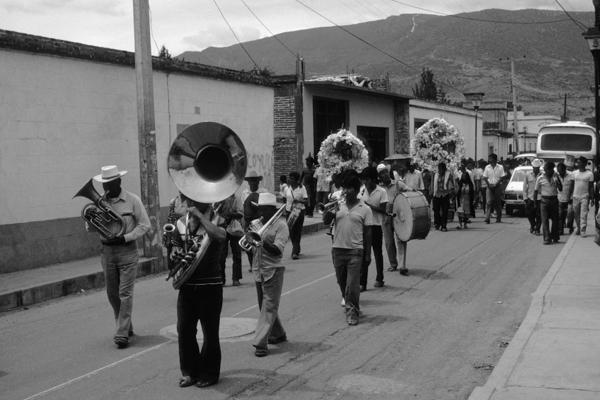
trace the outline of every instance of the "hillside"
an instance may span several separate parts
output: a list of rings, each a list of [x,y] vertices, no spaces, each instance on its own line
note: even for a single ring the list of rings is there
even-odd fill
[[[279,39],[304,58],[308,76],[345,73],[351,71],[375,78],[389,74],[394,90],[410,95],[423,66],[432,69],[437,79],[448,84],[445,89],[451,99],[461,102],[460,92],[483,91],[488,99],[510,100],[510,64],[505,58],[515,58],[516,80],[520,104],[527,113],[562,115],[564,93],[568,95],[568,114],[571,119],[579,119],[593,115],[593,95],[590,89],[594,82],[592,57],[578,27],[561,12],[540,10],[526,10],[512,11],[491,9],[484,11],[447,16],[419,14],[404,14],[377,21],[345,26],[348,30],[398,59],[393,59],[335,27],[317,28],[278,34]],[[243,43],[261,68],[265,67],[277,74],[294,73],[296,59],[272,37]],[[178,56],[190,61],[232,68],[250,70],[253,66],[239,45],[222,48],[208,48],[200,52],[186,52]],[[587,25],[593,24],[593,13],[571,13],[576,18]],[[471,20],[512,21],[510,24]]]

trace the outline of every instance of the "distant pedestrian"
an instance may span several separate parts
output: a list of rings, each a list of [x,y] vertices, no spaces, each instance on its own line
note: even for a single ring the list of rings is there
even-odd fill
[[[455,188],[455,183],[453,175],[447,168],[445,162],[440,162],[438,165],[438,170],[433,177],[431,185],[432,201],[434,216],[434,226],[436,230],[447,231],[448,210],[449,208],[451,198],[454,194]]]
[[[290,227],[290,237],[292,244],[292,259],[298,259],[301,251],[301,244],[300,246],[306,206],[308,202],[308,194],[305,186],[300,183],[300,175],[296,171],[289,173],[289,185],[286,192],[286,211],[288,214],[288,224]]]
[[[562,190],[560,190],[558,194],[559,206],[559,234],[564,236],[567,219],[568,208],[571,203],[572,205],[572,191],[573,179],[571,174],[566,170],[566,165],[562,162],[558,162],[557,167],[558,177],[562,185]]]
[[[477,203],[481,206],[483,212],[486,213],[487,193],[487,182],[483,178],[483,171],[487,163],[482,158],[478,162],[478,168],[475,169],[474,173],[476,177],[478,177],[479,182],[478,195]]]
[[[483,172],[482,178],[487,185],[487,191],[486,195],[487,199],[487,206],[485,222],[489,225],[491,211],[495,209],[496,215],[496,222],[500,224],[502,216],[502,185],[506,175],[503,166],[497,163],[497,155],[493,153],[489,155],[488,160],[489,164],[485,168]]]
[[[223,281],[223,285],[225,285],[226,279],[226,262],[229,250],[231,247],[232,261],[232,286],[240,286],[240,281],[242,278],[242,265],[241,249],[239,245],[239,241],[244,233],[242,222],[244,216],[243,211],[242,193],[238,190],[222,202],[219,213],[223,220],[223,226],[226,232],[226,238],[223,244],[221,256],[219,260]]]
[[[323,169],[319,167],[317,167],[314,174],[314,178],[316,179],[316,192],[317,190],[316,203],[314,204],[324,204],[328,202],[327,200],[330,190],[330,182],[331,180]]]
[[[537,178],[536,185],[536,189],[534,193],[534,201],[540,201],[540,208],[542,224],[542,228],[544,244],[556,243],[559,241],[558,200],[558,192],[562,189],[562,185],[554,171],[555,166],[554,162],[549,161],[544,164],[544,173]]]
[[[537,179],[540,175],[540,169],[542,162],[538,159],[534,159],[532,162],[532,171],[527,171],[524,178],[523,187],[523,194],[526,208],[526,212],[530,225],[530,233],[537,235],[540,235],[541,221],[541,216],[538,202],[534,201],[534,191],[535,193]]]
[[[244,231],[247,231],[252,221],[260,217],[258,210],[257,204],[259,193],[267,191],[259,186],[263,178],[262,175],[258,175],[256,171],[252,170],[244,177],[248,184],[248,189],[242,193],[244,220]],[[250,266],[252,265],[252,252],[247,252],[248,261]]]
[[[458,229],[466,229],[471,215],[474,190],[474,186],[470,176],[464,164],[461,167],[461,174],[458,182],[457,203],[460,210],[458,213]]]
[[[577,228],[575,234],[585,236],[586,232],[588,212],[590,203],[593,201],[593,193],[594,177],[592,171],[586,169],[587,163],[587,159],[583,156],[578,159],[578,170],[574,171],[572,176],[574,183],[572,192],[574,216]]]
[[[102,237],[101,262],[105,278],[107,295],[114,314],[116,329],[113,339],[119,349],[128,347],[130,338],[134,335],[132,320],[133,292],[138,263],[138,252],[136,240],[144,236],[151,228],[149,217],[139,197],[121,188],[121,178],[128,171],[120,171],[116,165],[101,167],[101,174],[92,177],[95,181],[101,183],[105,193],[101,197],[123,221],[123,231],[120,235],[110,238]],[[86,230],[93,232],[97,232],[95,227],[86,222]]]
[[[285,202],[285,193],[287,189],[288,186],[287,181],[287,176],[284,174],[280,176],[279,191],[277,195],[278,199],[278,201]]]
[[[315,170],[314,164],[315,164],[314,159],[309,152],[309,156],[305,159],[306,167],[302,172],[300,177],[300,181],[302,185],[306,190],[307,194],[307,201],[305,209],[305,215],[312,218],[314,210],[316,199],[316,179],[314,178]]]

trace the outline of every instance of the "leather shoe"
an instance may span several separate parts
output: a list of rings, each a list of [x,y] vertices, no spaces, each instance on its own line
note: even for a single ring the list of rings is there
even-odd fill
[[[193,385],[196,384],[197,380],[197,379],[190,376],[183,376],[179,381],[179,387],[188,387]]]
[[[256,348],[255,351],[255,356],[258,357],[264,357],[268,355],[268,349],[266,348]]]
[[[209,380],[201,379],[202,380],[198,380],[195,384],[195,386],[199,388],[203,388],[214,385],[218,382],[218,379]]]
[[[374,283],[374,287],[379,288],[383,287],[384,286],[384,282],[382,281],[377,281]]]
[[[129,339],[126,337],[124,337],[118,336],[114,338],[114,343],[116,344],[119,349],[124,349],[128,347],[129,345]]]
[[[408,276],[408,269],[404,268],[401,268],[399,272],[400,274],[404,276]]]

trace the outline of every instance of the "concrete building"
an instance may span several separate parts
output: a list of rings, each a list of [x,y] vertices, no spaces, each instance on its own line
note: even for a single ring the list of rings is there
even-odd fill
[[[0,273],[30,268],[87,257],[99,251],[99,239],[85,232],[80,212],[87,199],[72,197],[92,176],[98,174],[102,165],[116,164],[129,172],[123,179],[124,188],[140,194],[136,97],[136,82],[133,53],[0,30],[0,157]],[[154,92],[159,192],[161,206],[165,207],[177,191],[167,174],[166,161],[169,148],[178,133],[189,124],[205,121],[219,122],[229,127],[240,136],[248,152],[249,167],[264,176],[264,185],[271,189],[274,185],[273,162],[274,87],[269,80],[257,75],[203,65],[162,60],[154,58]]]
[[[508,103],[505,101],[492,101],[483,101],[480,107],[480,111],[483,117],[483,150],[479,158],[487,159],[487,155],[494,153],[500,158],[505,160],[512,151],[512,133],[508,128],[507,118],[508,112]]]
[[[486,145],[483,139],[483,115],[478,111],[477,118],[474,110],[456,106],[425,101],[418,99],[410,99],[410,129],[411,135],[415,134],[418,128],[433,118],[442,118],[454,126],[464,138],[465,154],[467,158],[473,158],[487,156]],[[477,152],[475,152],[476,141],[477,143]],[[477,132],[477,140],[474,138]],[[474,127],[477,122],[477,128]]]
[[[517,111],[517,123],[519,138],[519,149],[520,153],[536,153],[537,138],[540,128],[549,124],[562,122],[560,116],[546,115],[527,115],[522,111]],[[508,129],[512,132],[514,128],[513,112],[509,111],[507,115],[508,125]],[[510,143],[513,149],[515,148],[513,141],[512,139]]]
[[[409,98],[392,92],[357,86],[352,83],[344,83],[334,77],[330,79],[303,79],[303,75],[301,71],[297,75],[281,76],[274,79],[278,86],[275,90],[275,124],[274,128],[275,140],[274,154],[275,176],[302,169],[305,158],[310,154],[316,158],[321,142],[330,134],[344,127],[362,139],[369,151],[371,161],[378,162],[393,153],[408,153],[410,144],[409,111]]]

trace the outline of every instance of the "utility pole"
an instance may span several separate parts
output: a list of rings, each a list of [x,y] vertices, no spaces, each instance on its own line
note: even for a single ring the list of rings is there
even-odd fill
[[[513,138],[515,146],[514,151],[519,155],[519,139],[518,135],[519,131],[518,128],[517,105],[517,95],[515,86],[514,82],[515,76],[515,70],[514,61],[511,57],[510,63],[511,61],[511,89],[512,95],[513,117]]]
[[[156,257],[158,267],[162,270],[162,249],[160,245],[160,224],[159,215],[160,209],[158,185],[156,147],[155,124],[153,86],[152,59],[150,41],[149,10],[148,0],[133,0],[135,49],[135,63],[137,100],[139,159],[141,190],[141,198],[148,211],[151,223],[151,239],[144,237],[143,254],[147,257]]]
[[[564,96],[563,113],[561,120],[561,122],[565,122],[568,120],[567,115],[567,95],[565,92]]]

